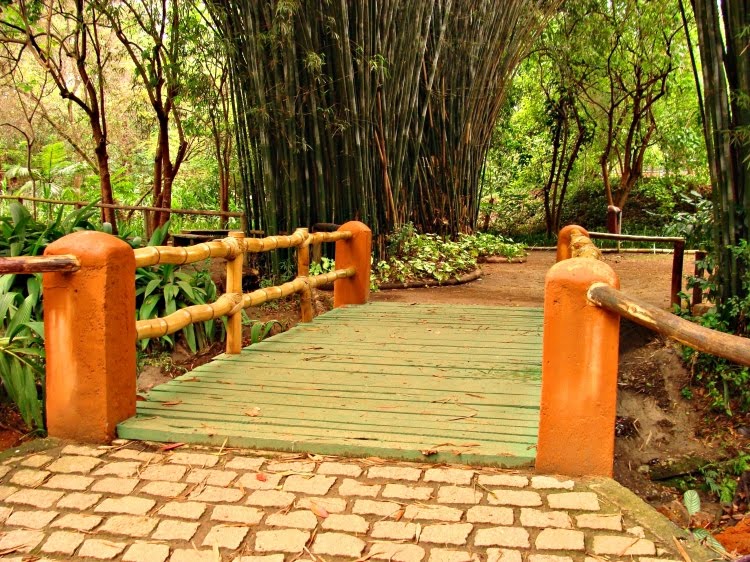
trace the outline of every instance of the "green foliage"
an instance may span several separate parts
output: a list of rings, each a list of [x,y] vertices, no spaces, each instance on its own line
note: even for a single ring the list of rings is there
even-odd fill
[[[335,260],[324,256],[322,256],[319,262],[312,262],[309,267],[309,272],[310,276],[313,276],[322,274],[327,273],[335,269]]]
[[[713,463],[703,466],[699,471],[705,482],[706,489],[717,496],[720,503],[730,503],[734,498],[738,483],[738,478],[746,471],[750,468],[750,454],[740,453],[738,456],[731,460],[718,463]]]
[[[700,498],[698,494],[695,490],[686,490],[683,495],[683,502],[686,509],[688,513],[688,515],[692,516],[700,511],[701,503]]]
[[[0,378],[4,389],[11,401],[17,405],[24,421],[30,428],[43,429],[43,402],[40,398],[40,390],[43,386],[44,370],[43,366],[44,346],[43,323],[37,319],[41,319],[41,275],[29,276],[3,275],[0,279],[0,346]],[[20,285],[20,278],[26,278],[26,291],[17,291],[11,288]]]
[[[373,281],[377,284],[431,279],[442,282],[474,270],[477,266],[477,258],[498,255],[509,258],[518,257],[524,254],[522,247],[504,238],[489,234],[469,235],[460,235],[458,241],[452,241],[434,234],[419,234],[412,223],[407,223],[399,230],[389,236],[386,259],[376,263],[373,272]]]
[[[250,319],[243,310],[242,314],[243,318],[242,322],[244,326],[250,326],[250,345],[255,344],[264,340],[270,333],[274,326],[278,326],[283,329],[282,324],[276,320],[270,320],[265,322],[257,320]]]
[[[98,211],[91,204],[63,215],[64,208],[60,206],[53,220],[46,225],[33,219],[30,212],[21,204],[14,202],[9,206],[9,214],[0,216],[0,256],[6,256],[39,255],[49,243],[65,235],[78,230],[90,230],[95,229],[92,219]]]
[[[217,298],[217,290],[208,270],[200,270],[190,273],[181,270],[174,264],[165,264],[160,266],[136,268],[136,318],[142,320],[166,316],[175,312],[179,309],[188,306],[213,303]],[[194,353],[206,347],[215,340],[218,331],[223,332],[224,324],[213,319],[202,323],[190,324],[181,330],[189,349]],[[162,243],[169,229],[169,221],[161,227],[156,228],[148,245],[158,245]],[[162,349],[172,349],[176,342],[172,335],[160,337],[159,342]],[[150,345],[151,339],[145,339],[140,342],[141,351]]]
[[[699,527],[695,528],[691,524],[687,530],[701,543],[719,553],[726,554],[726,550],[711,534],[707,529]],[[683,503],[688,513],[691,518],[701,510],[701,502],[698,494],[695,490],[691,489],[685,491],[683,495]]]
[[[515,243],[511,240],[502,236],[482,232],[471,235],[463,234],[459,235],[459,244],[477,258],[496,257],[503,257],[509,260],[526,256],[523,245]]]

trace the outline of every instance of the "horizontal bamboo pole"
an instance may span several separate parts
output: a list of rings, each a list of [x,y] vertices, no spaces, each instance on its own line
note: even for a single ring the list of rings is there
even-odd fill
[[[248,238],[244,239],[244,247],[246,252],[251,253],[258,253],[265,252],[277,249],[295,247],[302,245],[306,240],[308,236],[307,229],[301,228],[297,228],[292,235],[282,236],[271,236],[263,238]]]
[[[0,274],[27,274],[47,272],[56,272],[65,273],[78,271],[80,268],[80,262],[76,256],[72,255],[58,255],[54,256],[30,256],[8,257],[0,257]]]
[[[101,208],[108,208],[118,210],[127,210],[157,212],[176,214],[208,216],[221,216],[241,218],[245,215],[241,212],[183,209],[166,208],[162,207],[139,206],[101,203],[95,203],[92,207]],[[85,201],[73,201],[21,196],[0,195],[0,200],[13,200],[21,202],[26,201],[48,203],[80,207],[91,205],[91,202]]]
[[[197,323],[206,321],[231,314],[234,310],[238,310],[242,302],[242,295],[235,293],[224,293],[213,304],[195,305],[183,308],[165,317],[136,321],[137,340],[160,337],[177,332],[192,323]]]
[[[606,309],[699,351],[718,356],[743,365],[750,366],[750,340],[703,327],[662,310],[639,299],[633,298],[603,283],[594,283],[588,290],[587,297],[591,303]]]
[[[223,239],[184,247],[162,246],[148,246],[134,250],[136,267],[143,267],[161,264],[172,264],[181,265],[193,263],[210,258],[224,258],[231,257],[233,250],[231,243],[225,243]]]
[[[593,243],[589,237],[577,230],[576,230],[571,233],[570,240],[571,256],[575,258],[590,258],[600,260],[602,259],[602,255],[598,248]]]
[[[354,266],[346,269],[336,270],[327,273],[314,276],[308,278],[311,287],[315,288],[329,284],[338,279],[353,277],[356,272]]]
[[[335,242],[339,240],[348,240],[352,238],[353,234],[351,231],[338,231],[334,232],[317,232],[310,235],[310,244],[317,244],[329,242]]]
[[[657,242],[671,243],[684,242],[686,239],[679,237],[665,237],[638,235],[628,235],[608,233],[589,232],[589,237],[592,239],[603,239],[625,241]]]
[[[236,242],[232,242],[229,238],[184,247],[162,246],[150,246],[134,250],[137,268],[161,264],[170,264],[183,265],[197,262],[210,258],[224,258],[231,259],[235,254],[237,250]],[[299,246],[305,241],[305,229],[297,229],[291,236],[272,236],[264,238],[246,238],[241,241],[241,251],[252,253],[258,253],[281,248],[287,248]]]

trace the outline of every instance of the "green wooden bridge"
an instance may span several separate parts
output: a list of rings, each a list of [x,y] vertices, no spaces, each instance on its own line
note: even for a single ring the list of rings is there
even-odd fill
[[[182,442],[300,452],[507,466],[522,466],[534,463],[539,419],[541,372],[542,309],[534,308],[370,303],[365,305],[339,308],[260,343],[245,348],[240,355],[220,355],[211,362],[150,391],[146,400],[137,402],[137,415],[119,424],[118,433],[122,438],[172,442]]]

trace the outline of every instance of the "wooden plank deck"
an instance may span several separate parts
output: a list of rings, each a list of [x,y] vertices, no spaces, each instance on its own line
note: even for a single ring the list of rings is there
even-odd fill
[[[364,456],[519,467],[533,462],[537,436],[540,388],[542,309],[480,306],[408,305],[397,303],[371,303],[363,306],[338,309],[246,349],[239,356],[220,355],[215,360],[152,390],[145,401],[138,401],[136,416],[118,425],[119,437],[168,442],[184,442],[337,455]]]

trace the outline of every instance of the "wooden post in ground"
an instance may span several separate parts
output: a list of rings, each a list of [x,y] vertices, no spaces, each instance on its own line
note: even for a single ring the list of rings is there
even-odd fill
[[[46,411],[48,434],[53,437],[91,443],[109,443],[115,436],[116,424],[135,415],[136,397],[135,261],[132,248],[120,239],[102,232],[82,231],[64,237],[50,244],[44,254],[48,256],[73,254],[80,263],[80,269],[72,273],[51,272],[43,274],[46,363]]]
[[[242,282],[244,259],[245,254],[244,249],[244,239],[245,235],[244,231],[231,231],[229,235],[237,244],[236,252],[231,259],[227,261],[226,293],[231,294],[242,294]],[[237,354],[241,353],[242,347],[242,310],[240,309],[228,317],[227,328],[226,354]]]
[[[593,283],[606,283],[616,288],[620,286],[617,276],[611,268],[601,261],[587,258],[572,258],[556,263],[548,272],[545,283],[544,322],[542,368],[542,389],[538,445],[535,468],[537,472],[549,474],[611,476],[613,469],[617,384],[619,329],[619,315],[589,303],[586,292]]]
[[[681,307],[681,300],[679,294],[682,290],[682,286],[685,244],[684,240],[674,242],[674,250],[672,271],[671,280],[671,304]]]
[[[365,304],[369,297],[372,242],[372,231],[364,224],[358,221],[351,221],[342,225],[338,230],[352,232],[352,237],[348,240],[340,240],[336,242],[335,255],[335,269],[346,269],[353,266],[356,271],[355,275],[349,278],[339,279],[334,282],[334,308],[355,304]]]

